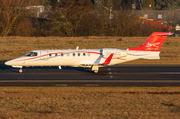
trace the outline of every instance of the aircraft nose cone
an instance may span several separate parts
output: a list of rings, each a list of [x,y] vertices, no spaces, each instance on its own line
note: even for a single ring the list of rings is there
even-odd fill
[[[11,65],[10,61],[6,61],[5,64],[6,65]]]

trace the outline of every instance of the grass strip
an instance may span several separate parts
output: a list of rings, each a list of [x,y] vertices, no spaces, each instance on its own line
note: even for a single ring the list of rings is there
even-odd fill
[[[0,112],[1,110],[0,118],[36,118],[43,118],[47,119],[54,118],[107,118],[164,118],[169,119],[176,118],[180,118],[180,101],[179,103],[180,95],[180,87],[118,87],[0,87]]]

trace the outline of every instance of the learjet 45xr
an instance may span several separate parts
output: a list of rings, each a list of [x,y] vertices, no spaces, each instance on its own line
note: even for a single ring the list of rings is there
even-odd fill
[[[172,35],[172,33],[170,32],[153,32],[145,42],[139,47],[133,48],[129,48],[125,50],[112,48],[92,49],[78,49],[78,46],[75,50],[70,49],[66,50],[34,50],[23,56],[15,59],[10,60],[6,62],[5,61],[5,65],[9,65],[15,68],[20,68],[19,72],[22,73],[22,69],[24,65],[26,67],[33,66],[58,66],[61,70],[61,66],[82,67],[92,68],[92,69],[96,74],[100,68],[98,67],[102,67],[114,65],[134,60],[141,59],[160,59],[159,55],[161,46],[162,46],[168,35]]]

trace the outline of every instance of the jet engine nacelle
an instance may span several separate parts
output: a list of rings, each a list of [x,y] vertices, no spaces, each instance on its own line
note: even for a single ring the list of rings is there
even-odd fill
[[[127,55],[127,51],[125,50],[116,49],[112,48],[103,48],[102,50],[102,54],[104,58],[108,58],[110,55],[111,54],[113,53],[114,54],[112,58],[120,58],[128,56]]]

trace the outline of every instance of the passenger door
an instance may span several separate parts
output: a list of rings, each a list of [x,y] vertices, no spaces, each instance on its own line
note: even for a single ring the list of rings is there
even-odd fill
[[[48,60],[48,50],[41,50],[40,53],[40,59],[43,60]]]

